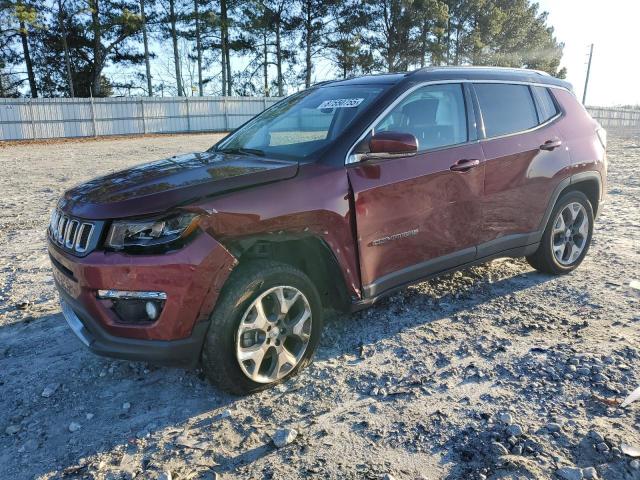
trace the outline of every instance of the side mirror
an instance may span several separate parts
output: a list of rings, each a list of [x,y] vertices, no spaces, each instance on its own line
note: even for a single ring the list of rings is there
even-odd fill
[[[365,158],[395,158],[415,155],[418,149],[418,141],[414,134],[398,132],[386,131],[374,134],[369,141],[369,152],[365,154]]]

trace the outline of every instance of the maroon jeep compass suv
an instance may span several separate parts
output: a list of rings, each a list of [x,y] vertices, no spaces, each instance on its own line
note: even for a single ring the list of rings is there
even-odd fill
[[[394,290],[437,274],[504,256],[525,256],[534,268],[550,274],[568,273],[579,265],[589,249],[594,219],[602,200],[606,178],[605,133],[577,101],[568,83],[536,71],[487,68],[429,68],[410,73],[373,76],[320,84],[286,98],[246,123],[206,152],[183,155],[143,165],[89,181],[66,192],[53,212],[49,229],[49,251],[65,318],[75,333],[94,353],[190,367],[201,361],[207,376],[223,388],[238,393],[253,392],[282,381],[309,363],[321,335],[324,308],[352,311],[366,307]]]

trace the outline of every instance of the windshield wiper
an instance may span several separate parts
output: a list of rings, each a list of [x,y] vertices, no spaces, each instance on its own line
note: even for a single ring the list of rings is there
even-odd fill
[[[260,156],[265,156],[265,152],[263,150],[250,148],[228,148],[230,149],[225,149],[217,150],[224,153],[241,154],[250,154]]]

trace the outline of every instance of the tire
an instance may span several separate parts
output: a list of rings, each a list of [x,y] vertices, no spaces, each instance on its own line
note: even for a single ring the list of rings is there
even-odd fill
[[[233,394],[244,395],[267,389],[295,375],[310,363],[319,341],[323,325],[323,309],[319,293],[309,278],[301,271],[289,265],[271,261],[258,260],[238,267],[231,275],[224,287],[212,314],[202,353],[202,364],[205,375],[216,385]],[[258,304],[260,305],[264,315],[258,315]],[[264,352],[260,358],[258,350]],[[310,320],[303,317],[310,314]],[[241,362],[240,357],[248,359]],[[287,313],[282,313],[286,307]]]
[[[578,267],[588,252],[592,236],[594,220],[593,208],[587,197],[580,191],[570,191],[563,195],[557,202],[552,211],[539,246],[536,252],[526,258],[529,264],[537,270],[545,273],[557,275],[569,273]],[[583,220],[589,223],[587,225],[583,224]],[[575,214],[575,219],[570,217]],[[569,223],[572,219],[573,224]]]

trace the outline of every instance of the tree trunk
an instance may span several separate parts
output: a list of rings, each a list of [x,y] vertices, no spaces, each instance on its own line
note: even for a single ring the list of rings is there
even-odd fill
[[[421,35],[421,49],[420,68],[424,68],[426,63],[427,43],[427,33],[428,27],[426,19],[422,24]]]
[[[306,49],[305,54],[306,69],[305,76],[305,87],[308,88],[311,86],[312,62],[312,54],[313,30],[313,26],[311,14],[311,0],[306,0],[306,17],[305,22],[306,32],[305,45]]]
[[[142,22],[142,28],[144,51],[145,62],[146,72],[146,77],[148,90],[147,94],[149,97],[153,96],[152,76],[151,75],[150,58],[148,44],[147,28],[146,24],[145,5],[145,0],[140,0],[140,7]]]
[[[21,42],[22,40],[23,54],[24,58],[27,69],[28,79],[32,98],[37,98],[38,95],[32,61],[30,55],[28,40],[28,35],[27,28],[25,23],[21,21],[19,23]]]
[[[194,0],[195,27],[196,43],[197,58],[198,80],[199,92],[199,96],[203,96],[203,90],[202,67],[202,54],[200,26],[199,7],[199,0]]]
[[[227,89],[226,84],[227,79],[226,72],[226,58],[223,46],[223,40],[221,43],[221,70],[222,84],[222,88],[221,95],[225,96],[226,94]],[[222,35],[221,33],[221,37],[222,39]]]
[[[278,96],[280,97],[284,96],[283,82],[282,69],[282,62],[281,39],[281,29],[280,18],[278,18],[276,28],[276,57],[278,92]]]
[[[90,87],[91,91],[91,96],[101,96],[101,75],[103,64],[101,31],[100,18],[100,7],[99,0],[90,0],[90,4],[92,19],[91,28],[94,36],[93,41],[93,46],[94,62],[91,83]]]
[[[269,96],[268,72],[268,60],[267,37],[267,33],[263,29],[263,65],[264,87],[264,95]]]
[[[175,70],[177,91],[179,96],[184,96],[183,85],[182,87],[181,70],[180,59],[178,47],[178,42],[176,25],[175,4],[175,0],[169,0],[170,14],[170,21],[171,33],[173,49]]]
[[[65,17],[66,17],[63,6],[62,0],[58,0],[58,15],[59,25],[63,48],[64,54],[67,77],[68,85],[71,99],[75,97],[72,73],[72,69],[71,65],[67,39],[67,35],[65,23]]]
[[[231,74],[229,37],[228,34],[228,15],[227,0],[220,0],[221,18],[221,24],[222,50],[223,60],[225,67],[223,71],[223,77],[226,76],[223,80],[223,88],[226,83],[226,93],[223,89],[223,95],[231,95],[232,87]]]

